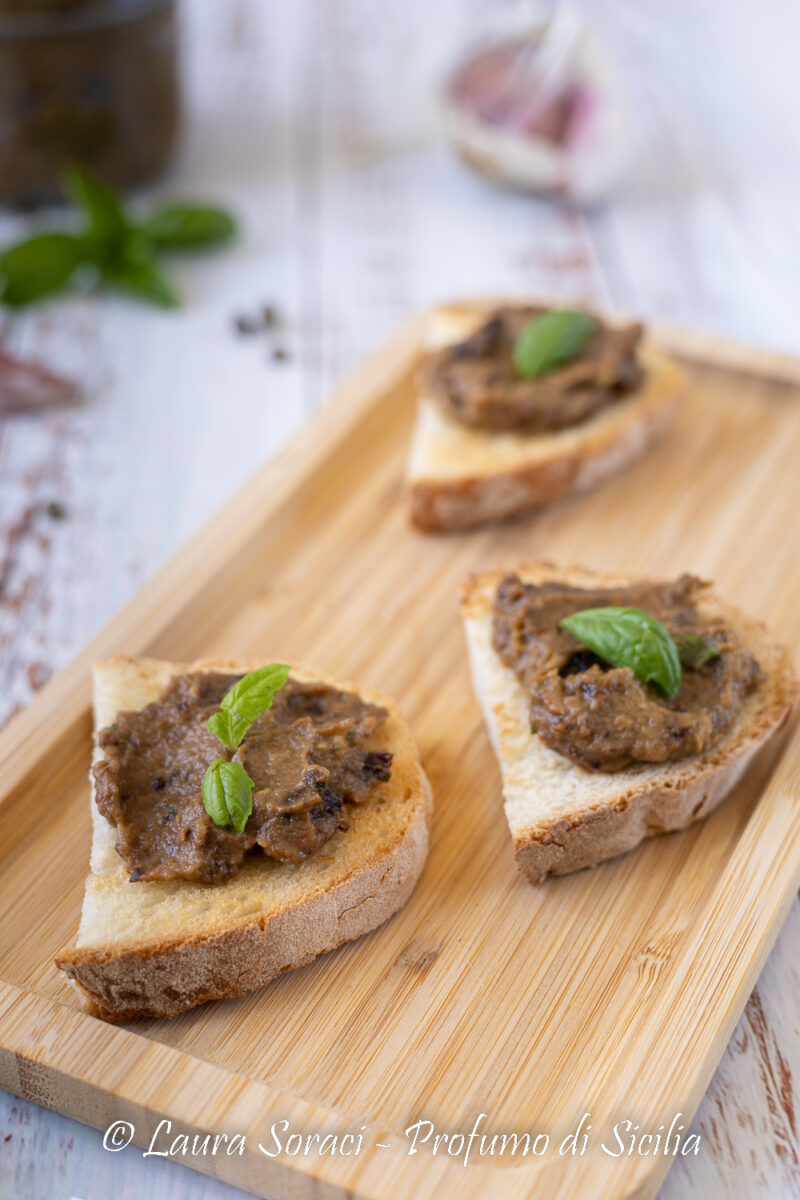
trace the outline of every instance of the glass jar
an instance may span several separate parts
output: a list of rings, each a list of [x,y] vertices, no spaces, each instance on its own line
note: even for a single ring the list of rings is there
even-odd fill
[[[0,202],[22,205],[46,202],[59,196],[59,180],[65,166],[78,162],[120,187],[136,184],[157,173],[166,163],[174,144],[178,121],[177,42],[175,0],[0,0]]]

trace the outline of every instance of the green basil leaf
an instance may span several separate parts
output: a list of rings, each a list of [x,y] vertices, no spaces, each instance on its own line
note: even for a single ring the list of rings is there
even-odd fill
[[[62,289],[85,259],[86,251],[84,240],[80,237],[69,234],[52,232],[40,234],[7,249],[0,256],[0,301],[11,306],[20,306]]]
[[[233,238],[236,232],[236,224],[232,216],[223,210],[207,206],[184,204],[173,204],[156,209],[139,227],[142,233],[151,245],[158,250],[175,250],[201,248],[223,243]]]
[[[670,699],[674,698],[680,689],[682,677],[681,665],[677,645],[663,625],[649,614],[638,608],[609,606],[579,611],[561,620],[559,626],[614,667],[630,667],[641,681],[658,685]]]
[[[230,715],[227,711],[221,709],[208,719],[207,726],[211,733],[215,736],[233,753],[238,747],[239,743],[234,734],[231,724]]]
[[[513,358],[516,371],[521,378],[530,379],[535,378],[572,359],[580,350],[597,328],[597,321],[587,313],[569,309],[549,311],[534,318],[525,325],[515,342],[513,350]]]
[[[117,288],[148,302],[167,308],[173,308],[179,306],[179,300],[168,280],[156,263],[151,250],[137,231],[130,231],[117,245],[95,259],[105,281]]]
[[[272,663],[256,669],[245,676],[227,692],[221,703],[222,720],[217,720],[219,713],[209,718],[208,727],[229,749],[234,750],[239,746],[251,724],[260,714],[271,707],[275,695],[286,683],[290,667],[284,664]]]
[[[241,763],[223,760],[216,760],[207,767],[201,790],[204,808],[215,824],[221,827],[232,826],[237,833],[243,832],[252,809],[253,783]]]
[[[145,301],[164,308],[179,308],[179,300],[170,283],[155,263],[137,262],[123,262],[103,269],[103,278],[115,287]]]
[[[290,668],[287,664],[272,663],[251,671],[229,690],[222,701],[222,708],[229,711],[238,711],[252,720],[271,706],[275,694],[286,684]]]
[[[95,175],[84,168],[76,166],[67,171],[64,178],[64,189],[75,207],[85,215],[87,222],[87,231],[92,238],[105,243],[114,241],[122,236],[129,227],[120,197],[112,187]]]
[[[691,634],[686,637],[679,639],[677,643],[680,660],[683,666],[693,669],[698,668],[709,661],[719,657],[719,651],[703,637],[697,634]]]

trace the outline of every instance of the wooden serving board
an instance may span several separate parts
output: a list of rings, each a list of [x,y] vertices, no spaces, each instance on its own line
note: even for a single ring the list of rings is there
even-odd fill
[[[0,1085],[103,1129],[120,1119],[136,1125],[135,1144],[147,1145],[160,1119],[171,1119],[173,1132],[245,1133],[246,1153],[181,1160],[267,1197],[370,1197],[652,1197],[673,1159],[662,1154],[609,1156],[615,1123],[627,1120],[652,1133],[675,1117],[687,1127],[789,906],[800,872],[800,741],[794,732],[777,768],[778,745],[768,750],[722,808],[686,832],[655,838],[619,861],[535,887],[517,874],[501,805],[499,773],[472,693],[457,605],[458,584],[467,572],[538,557],[668,577],[686,569],[714,578],[723,594],[764,619],[794,648],[800,640],[800,561],[795,548],[800,415],[790,383],[800,379],[800,364],[669,335],[671,349],[687,357],[688,401],[674,429],[654,452],[615,481],[522,523],[457,537],[423,537],[407,527],[401,491],[422,320],[407,326],[302,433],[7,729],[0,742]],[[114,1028],[86,1015],[52,958],[76,930],[89,851],[90,661],[118,650],[181,659],[217,655],[291,659],[392,693],[415,729],[437,799],[430,857],[412,901],[385,926],[243,1000],[206,1006],[174,1020]],[[468,1133],[483,1112],[482,1132],[551,1135],[541,1157],[451,1157],[428,1142],[411,1155],[407,1127],[429,1119],[440,1133]],[[273,1122],[290,1122],[278,1135],[363,1131],[359,1156],[266,1156]],[[591,1128],[584,1155],[559,1155],[559,1144],[587,1111]]]

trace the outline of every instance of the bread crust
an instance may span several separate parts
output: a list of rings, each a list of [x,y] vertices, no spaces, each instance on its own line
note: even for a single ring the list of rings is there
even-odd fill
[[[683,377],[676,365],[645,340],[639,352],[647,373],[643,388],[577,426],[546,435],[494,433],[466,428],[440,412],[434,400],[421,394],[406,479],[412,525],[424,532],[458,531],[517,517],[568,495],[582,492],[623,469],[647,450],[667,430],[681,397]],[[433,349],[465,338],[488,313],[488,308],[451,306],[432,313],[428,344]]]
[[[786,723],[797,698],[797,683],[788,651],[770,639],[763,625],[708,592],[700,605],[723,614],[759,659],[765,677],[747,701],[731,729],[707,752],[669,764],[644,764],[612,775],[588,771],[543,745],[529,730],[525,695],[513,672],[504,665],[491,647],[491,609],[496,588],[506,571],[485,572],[467,580],[462,589],[462,607],[475,687],[501,767],[506,812],[519,870],[533,882],[592,866],[630,850],[647,837],[684,828],[716,807],[740,778],[758,749]],[[560,568],[546,561],[515,568],[525,582],[557,581],[588,587],[627,585],[636,581],[629,576],[601,573],[578,567]],[[537,801],[537,789],[553,789],[550,818]]]
[[[383,705],[389,712],[385,741],[394,754],[391,780],[366,804],[351,813],[351,829],[335,835],[327,847],[298,867],[279,866],[265,858],[248,864],[248,894],[285,872],[290,879],[290,902],[270,902],[264,910],[225,920],[225,904],[237,879],[214,885],[129,883],[118,873],[90,873],[78,944],[61,952],[55,963],[73,980],[93,1013],[113,1023],[144,1017],[170,1017],[209,1000],[240,997],[322,954],[377,927],[406,903],[422,870],[427,854],[432,794],[412,736],[394,701],[379,694],[293,667],[293,677],[318,680],[359,692],[364,699]],[[181,932],[179,921],[174,935],[128,938],[128,943],[98,944],[96,937],[86,942],[89,889],[108,889],[117,893],[124,887],[150,889],[150,895],[165,898],[180,913],[180,895],[202,889],[223,916],[215,915],[207,932]],[[227,660],[201,660],[187,665],[118,657],[96,666],[96,672],[127,672],[143,690],[139,699],[145,703],[159,693],[166,677],[185,671],[252,669],[256,665]],[[103,823],[92,800],[95,822],[93,860]],[[338,870],[336,861],[356,853],[359,858]],[[145,893],[127,893],[138,902]]]

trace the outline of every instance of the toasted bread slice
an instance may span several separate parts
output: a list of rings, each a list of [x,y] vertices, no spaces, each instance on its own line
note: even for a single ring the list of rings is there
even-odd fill
[[[647,374],[642,388],[576,425],[546,434],[495,433],[468,427],[444,414],[434,399],[421,393],[406,473],[413,525],[426,532],[463,530],[518,516],[572,493],[583,492],[640,456],[668,426],[681,393],[682,373],[677,366],[644,339],[638,353]],[[427,333],[427,348],[433,351],[465,339],[487,318],[490,309],[456,304],[432,312]]]
[[[250,856],[240,870],[225,883],[205,884],[178,880],[130,883],[125,865],[115,850],[115,830],[92,803],[93,834],[90,867],[76,945],[61,952],[56,963],[75,981],[95,1014],[112,1021],[173,1015],[211,999],[240,996],[381,924],[408,900],[427,857],[431,791],[412,736],[395,703],[386,697],[337,683],[386,708],[390,716],[380,731],[381,746],[394,753],[390,782],[379,784],[367,804],[348,808],[349,830],[337,832],[317,853],[295,868],[264,856]],[[119,656],[94,667],[94,729],[106,728],[121,711],[137,711],[158,698],[174,675],[186,671],[220,670],[247,671],[258,665],[208,659],[188,665]],[[293,678],[334,682],[292,667]]]
[[[527,696],[512,670],[504,664],[492,646],[492,608],[497,587],[506,571],[491,571],[466,581],[462,595],[462,608],[475,688],[500,765],[505,809],[519,869],[534,882],[587,867],[621,854],[651,835],[684,828],[716,807],[741,776],[757,749],[787,720],[796,696],[796,681],[787,651],[771,641],[762,625],[707,592],[700,601],[700,612],[720,613],[757,658],[764,672],[763,680],[747,698],[733,726],[708,752],[666,764],[643,764],[611,774],[586,770],[547,746],[531,731]],[[516,569],[524,583],[564,582],[581,587],[623,586],[635,582],[629,577],[596,573],[582,568],[559,568],[547,562]]]

